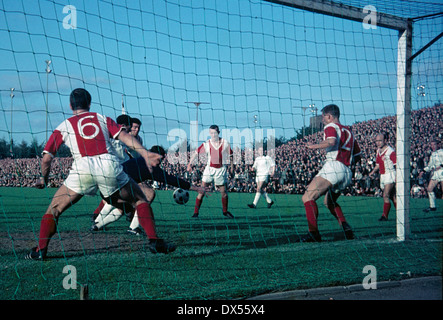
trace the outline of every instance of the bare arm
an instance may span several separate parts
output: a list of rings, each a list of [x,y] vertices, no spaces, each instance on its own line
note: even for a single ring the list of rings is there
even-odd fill
[[[125,131],[121,131],[117,137],[117,139],[121,141],[130,148],[135,151],[139,153],[144,159],[150,172],[152,173],[152,167],[155,166],[159,165],[162,156],[156,153],[151,152],[145,149],[141,144],[136,138]]]
[[[270,176],[273,177],[275,173],[275,166],[272,166],[269,171]]]
[[[39,180],[35,185],[35,187],[41,189],[47,186],[48,182],[51,165],[51,164],[53,160],[53,156],[50,154],[46,153],[45,152],[41,161],[41,169],[42,175]]]
[[[190,159],[190,160],[187,167],[187,171],[190,172],[192,171],[192,167],[193,163],[194,162],[196,157],[197,157],[198,153],[197,151],[194,151],[191,156]]]
[[[379,166],[377,163],[373,170],[369,173],[369,176],[372,177],[375,173],[376,172],[379,170]]]
[[[324,140],[317,144],[312,144],[308,143],[307,146],[307,148],[312,149],[326,149],[326,148],[334,146],[335,144],[336,139],[332,138],[331,138]]]

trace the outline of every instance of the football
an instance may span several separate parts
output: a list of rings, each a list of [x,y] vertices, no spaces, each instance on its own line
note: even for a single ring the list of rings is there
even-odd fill
[[[188,191],[181,188],[179,188],[175,190],[173,194],[173,198],[176,203],[181,205],[187,203],[189,199],[189,193]]]

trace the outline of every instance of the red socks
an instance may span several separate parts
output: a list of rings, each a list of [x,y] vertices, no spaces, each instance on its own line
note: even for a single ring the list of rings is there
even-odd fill
[[[93,213],[95,214],[93,215],[97,215],[100,214],[101,211],[105,204],[105,201],[102,200],[99,205],[95,210]]]
[[[48,245],[51,238],[56,232],[57,224],[55,219],[53,215],[51,214],[46,214],[42,217],[40,229],[39,240],[38,250],[42,250],[46,248],[47,248]]]
[[[318,209],[317,205],[315,201],[311,200],[304,203],[306,214],[306,215],[308,222],[308,227],[310,232],[318,232],[317,220],[318,216]]]
[[[197,196],[195,203],[194,214],[198,214],[199,212],[199,210],[203,201],[203,198],[199,199]],[[222,203],[223,213],[226,213],[228,210],[228,198],[227,196],[221,198]]]
[[[203,198],[199,199],[198,196],[196,199],[194,213],[197,214],[199,213],[199,210],[203,201]]]
[[[228,196],[224,197],[221,198],[222,201],[223,213],[226,213],[228,208]]]
[[[345,218],[344,217],[343,213],[340,206],[337,204],[331,204],[327,206],[333,216],[337,219],[340,225],[344,222],[346,222]]]
[[[141,225],[146,233],[147,237],[150,239],[158,239],[155,228],[155,225],[153,212],[151,207],[150,204],[146,203],[142,203],[136,207],[140,225]]]
[[[385,202],[383,208],[383,216],[386,218],[388,218],[388,215],[391,207],[391,203],[389,202]]]

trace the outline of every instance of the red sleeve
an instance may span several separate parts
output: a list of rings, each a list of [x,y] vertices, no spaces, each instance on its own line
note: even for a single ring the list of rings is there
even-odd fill
[[[114,138],[119,134],[122,129],[122,127],[115,122],[112,118],[107,117],[106,120],[107,127],[111,137]]]
[[[390,158],[393,163],[396,164],[396,154],[397,153],[393,152],[390,154]]]
[[[377,153],[376,160],[376,164],[380,165],[382,162],[381,158]]]
[[[332,138],[337,138],[337,133],[334,127],[330,126],[331,127],[327,127],[324,129],[325,139]]]
[[[197,153],[204,153],[205,151],[204,144],[205,143],[201,144],[199,148],[197,149]]]
[[[51,134],[51,135],[48,140],[43,151],[43,153],[48,153],[52,155],[53,156],[55,156],[61,145],[64,143],[62,135],[60,131],[56,130]]]

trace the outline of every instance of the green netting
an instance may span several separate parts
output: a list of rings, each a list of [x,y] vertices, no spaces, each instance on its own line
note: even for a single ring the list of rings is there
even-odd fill
[[[0,6],[0,213],[1,298],[24,300],[80,299],[80,289],[87,285],[90,299],[226,299],[245,298],[267,292],[363,283],[365,265],[376,267],[378,281],[425,275],[441,275],[442,255],[442,185],[435,188],[437,211],[424,213],[429,206],[427,187],[431,175],[419,176],[419,172],[429,163],[431,139],[442,138],[442,47],[440,39],[413,60],[410,154],[410,215],[411,237],[406,241],[397,241],[396,214],[393,207],[386,222],[378,221],[383,209],[379,178],[369,179],[368,174],[375,166],[375,133],[389,132],[389,145],[396,147],[397,79],[397,31],[379,27],[368,28],[362,23],[305,11],[265,1],[240,0],[236,1],[72,1],[68,3],[49,1],[1,1]],[[229,210],[236,218],[227,220],[222,214],[221,196],[217,192],[204,199],[198,218],[192,218],[197,193],[190,191],[190,201],[184,205],[175,204],[172,195],[174,188],[161,183],[155,184],[156,196],[152,205],[159,235],[177,244],[177,251],[168,255],[155,255],[148,251],[148,238],[127,233],[130,223],[124,216],[97,232],[90,231],[92,214],[100,202],[100,196],[85,197],[61,216],[57,232],[50,243],[47,261],[28,261],[23,258],[38,242],[41,219],[55,192],[67,176],[72,161],[68,149],[61,150],[52,165],[49,188],[41,190],[31,188],[40,176],[40,157],[47,138],[60,122],[71,116],[68,94],[77,87],[86,88],[92,95],[92,110],[114,118],[124,112],[142,121],[140,135],[146,148],[161,144],[172,155],[182,157],[165,159],[162,166],[167,172],[199,185],[206,161],[204,156],[191,174],[186,169],[190,151],[209,138],[208,127],[216,123],[238,154],[234,173],[227,186],[229,193]],[[320,142],[323,137],[319,111],[330,102],[341,108],[341,122],[351,127],[362,148],[363,160],[355,172],[352,183],[338,200],[346,218],[353,228],[356,239],[347,241],[337,221],[319,199],[319,226],[323,243],[300,243],[299,238],[307,233],[305,210],[301,198],[307,186],[323,164],[324,153],[307,150],[306,142]],[[441,33],[442,4],[428,1],[372,1],[378,11],[413,19],[413,52],[417,52]],[[270,209],[262,197],[254,210],[247,207],[255,198],[256,182],[252,167],[254,157],[250,150],[261,144],[275,147],[276,173],[266,188],[274,204]],[[367,4],[348,0],[345,4],[362,8]]]

